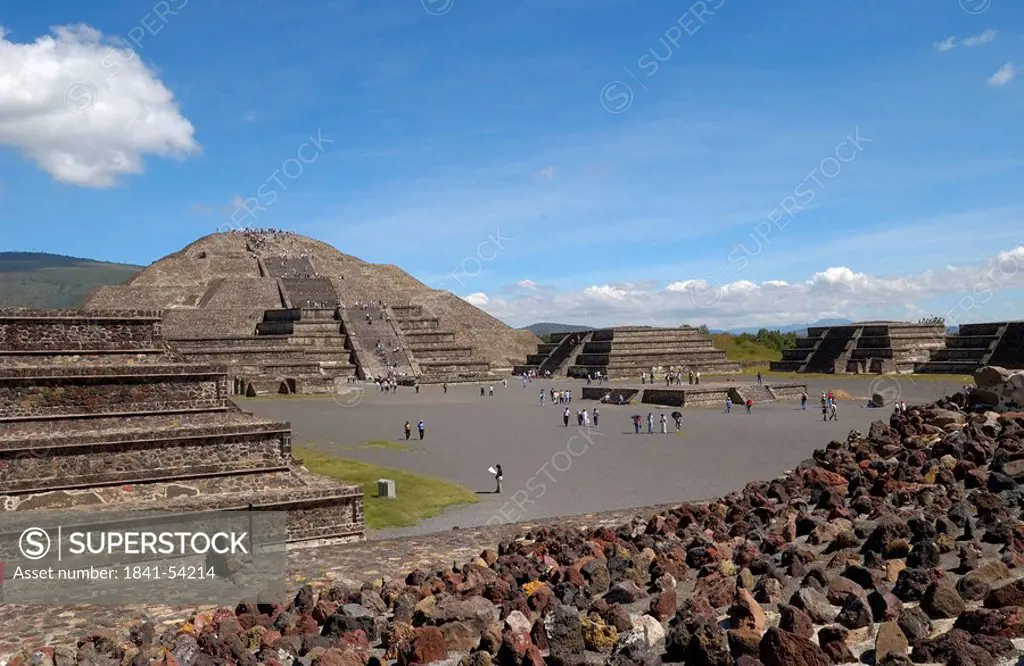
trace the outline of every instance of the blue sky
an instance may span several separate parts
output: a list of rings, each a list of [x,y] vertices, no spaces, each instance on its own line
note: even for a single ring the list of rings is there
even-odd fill
[[[368,261],[397,264],[428,284],[447,288],[514,324],[582,317],[595,323],[791,323],[827,316],[912,317],[956,308],[1005,252],[997,291],[969,313],[972,319],[1019,318],[1024,271],[1009,270],[1024,236],[1021,67],[1024,63],[1024,4],[1012,0],[796,1],[709,0],[705,2],[541,0],[489,3],[464,0],[198,2],[194,1],[85,3],[60,0],[9,6],[0,21],[5,32],[0,52],[0,99],[0,249],[43,251],[146,264],[226,225],[273,226],[311,235]],[[262,187],[277,199],[254,215],[232,213]],[[290,158],[294,179],[273,176]],[[81,25],[53,40],[52,27]],[[304,143],[308,164],[293,160]],[[480,243],[500,234],[500,248]],[[322,149],[308,144],[320,132]]]

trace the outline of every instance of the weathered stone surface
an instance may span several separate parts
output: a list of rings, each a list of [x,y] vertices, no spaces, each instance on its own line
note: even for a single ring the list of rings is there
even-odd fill
[[[957,591],[954,582],[947,576],[929,586],[921,601],[921,607],[932,619],[953,618],[961,614],[966,608],[966,604]]]
[[[906,656],[908,651],[909,645],[908,639],[903,632],[895,622],[884,622],[879,627],[875,642],[875,659],[880,662],[890,655],[901,656]]]
[[[808,639],[776,628],[770,628],[763,636],[760,645],[760,660],[767,666],[832,666],[832,662],[826,654],[816,645]]]

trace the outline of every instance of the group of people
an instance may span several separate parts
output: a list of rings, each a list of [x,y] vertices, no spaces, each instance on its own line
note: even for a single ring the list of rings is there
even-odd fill
[[[425,423],[422,419],[418,421],[417,428],[420,440],[423,440],[425,435]],[[404,429],[405,439],[408,440],[411,438],[412,426],[410,422],[406,421],[404,425]]]
[[[661,412],[659,418],[661,434],[668,434],[668,420],[665,413]],[[674,422],[676,432],[680,432],[682,428],[683,418],[680,412],[674,412],[672,415]],[[633,415],[632,419],[634,427],[635,434],[640,434],[643,421],[641,415]],[[655,419],[653,413],[649,412],[646,418],[648,434],[654,434]]]
[[[580,426],[589,427],[591,424],[591,413],[584,409],[579,409],[576,414],[577,418],[577,424]],[[567,406],[563,412],[563,420],[564,426],[568,427],[571,414],[570,410]],[[599,427],[599,410],[595,407],[592,412],[593,414],[593,423],[594,427]]]
[[[838,421],[838,417],[837,413],[838,409],[834,394],[834,392],[830,391],[821,393],[820,402],[823,423],[825,421]]]
[[[731,397],[727,396],[725,400],[725,413],[729,415],[734,404]],[[752,414],[752,408],[754,404],[752,399],[749,398],[743,403],[746,408],[746,414]]]
[[[552,404],[567,404],[572,402],[572,391],[568,389],[558,390],[553,388],[549,390]],[[546,392],[543,390],[540,391],[540,403],[541,405],[545,404],[545,398]]]
[[[486,393],[485,388],[482,384],[480,387],[480,396],[482,397],[486,395],[493,397],[494,395],[494,388],[493,384],[486,386]],[[502,386],[507,389],[508,384],[507,379],[502,379]],[[444,383],[444,392],[447,393],[447,383]]]
[[[682,385],[682,379],[683,375],[681,371],[670,371],[665,373],[665,381],[667,386]],[[641,374],[641,385],[654,384],[655,380],[655,369],[652,368],[649,375],[645,370]],[[700,384],[701,372],[699,371],[687,370],[688,384],[692,385],[696,384]]]

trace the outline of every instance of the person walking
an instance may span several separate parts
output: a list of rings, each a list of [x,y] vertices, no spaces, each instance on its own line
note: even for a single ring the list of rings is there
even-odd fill
[[[757,376],[757,383],[760,387],[763,383],[762,379],[762,375],[760,371],[758,371]]]
[[[661,413],[660,418],[661,434],[667,434],[667,419],[664,413]]]
[[[499,463],[495,465],[496,494],[501,494],[502,492],[503,472],[502,467]]]
[[[418,423],[417,427],[419,435],[419,439],[423,441],[425,434],[425,422],[421,419]]]
[[[595,407],[593,410],[593,423],[595,428],[597,428],[599,424],[599,412],[598,408]]]
[[[747,414],[751,414],[752,412],[753,400],[748,398],[745,404],[746,408],[746,412]]]
[[[545,393],[542,389],[539,394],[540,396],[540,404],[542,407],[545,403]]]
[[[448,391],[448,385],[445,381],[445,383],[443,383],[443,393],[445,393],[445,395]]]
[[[494,389],[493,385],[489,385],[488,390],[489,397],[493,397],[494,395]]]
[[[564,408],[563,417],[564,427],[568,427],[570,415],[570,411],[568,407]]]
[[[643,371],[641,375],[641,381],[642,385],[646,385],[646,377],[647,379],[646,371]]]
[[[699,385],[701,380],[701,372],[698,370],[695,374],[695,384]]]
[[[828,405],[824,397],[821,400],[821,408],[822,418],[823,422],[827,421],[828,417]]]
[[[634,415],[632,418],[635,431],[635,434],[639,434],[641,426],[641,417],[638,415]]]
[[[829,419],[827,420],[834,421],[838,421],[837,410],[837,404],[834,400],[831,404]]]
[[[648,434],[653,434],[654,430],[654,420],[653,413],[650,411],[647,417]]]
[[[732,402],[731,397],[727,397],[725,401],[725,411],[726,415],[731,413]]]
[[[585,408],[582,412],[583,424],[584,427],[590,427],[590,416],[588,411]]]
[[[677,413],[674,417],[675,427],[677,433],[681,431],[682,425],[683,420],[681,414]]]
[[[582,426],[583,424],[583,410],[578,409],[576,413],[578,426]]]
[[[802,392],[800,398],[801,410],[806,411],[806,407],[808,399],[806,392]]]
[[[411,431],[412,427],[409,421],[405,421],[404,428],[405,439],[408,440],[411,438]]]

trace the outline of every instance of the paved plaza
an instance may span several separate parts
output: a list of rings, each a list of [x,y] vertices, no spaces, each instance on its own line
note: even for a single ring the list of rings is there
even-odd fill
[[[403,386],[396,395],[378,393],[370,387],[366,394],[317,398],[264,398],[238,401],[244,410],[292,423],[294,444],[379,465],[402,468],[451,480],[479,492],[479,504],[456,508],[413,527],[371,535],[376,537],[418,534],[497,523],[516,522],[716,497],[738,489],[751,480],[771,478],[794,466],[833,439],[844,439],[852,428],[865,432],[873,420],[888,420],[892,408],[866,408],[868,393],[875,392],[913,404],[928,402],[960,388],[955,382],[931,379],[853,376],[806,380],[810,399],[807,411],[801,411],[797,400],[756,406],[750,416],[740,407],[727,416],[721,408],[685,408],[682,434],[676,434],[669,414],[675,409],[641,405],[601,405],[594,401],[576,400],[586,382],[573,380],[535,380],[523,388],[521,378],[509,377],[508,389],[496,382],[493,397],[480,397],[478,385],[451,386],[446,395],[440,386],[423,386],[420,393]],[[838,422],[822,422],[818,399],[821,391],[842,390],[854,398],[839,401]],[[550,404],[548,392],[551,388],[570,388],[574,394],[569,428],[562,425],[562,407]],[[408,448],[362,446],[372,440],[404,441],[403,426],[407,419],[414,427]],[[600,409],[600,427],[581,428],[576,425],[575,410]],[[494,480],[486,468],[501,463],[504,473],[503,494],[494,494]],[[642,435],[634,434],[630,416],[640,413],[645,419]],[[669,435],[660,434],[658,420],[662,411],[669,419]],[[646,416],[654,411],[656,435],[646,435]],[[422,418],[426,424],[426,438],[419,442],[414,426]],[[539,391],[545,390],[545,406],[539,406]],[[749,377],[736,377],[735,383],[749,382]],[[706,385],[721,379],[708,378]]]

